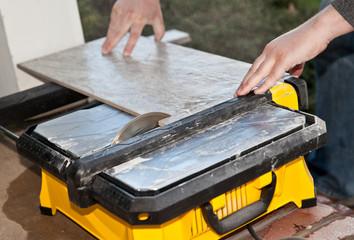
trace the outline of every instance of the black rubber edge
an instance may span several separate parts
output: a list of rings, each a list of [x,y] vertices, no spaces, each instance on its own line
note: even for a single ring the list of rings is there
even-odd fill
[[[313,207],[317,205],[317,192],[315,187],[315,196],[314,198],[306,199],[302,200],[302,207],[300,208],[306,208]]]
[[[50,208],[45,207],[41,206],[39,206],[41,214],[44,215],[49,216],[53,216],[52,209]]]
[[[16,143],[17,151],[22,155],[41,167],[43,169],[49,172],[56,177],[65,182],[67,177],[66,175],[68,166],[72,163],[72,159],[68,158],[57,151],[56,151],[34,138],[30,135],[36,126],[32,126],[27,129],[20,137]]]
[[[290,77],[286,79],[285,78],[284,82],[289,84],[292,85],[296,92],[298,97],[298,103],[299,109],[304,110],[308,110],[309,108],[308,93],[307,82],[302,79],[300,79],[296,77]]]

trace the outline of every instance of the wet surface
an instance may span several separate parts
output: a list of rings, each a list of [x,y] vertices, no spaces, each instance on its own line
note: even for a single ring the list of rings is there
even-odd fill
[[[111,145],[118,132],[130,121],[134,118],[134,116],[108,106],[103,104],[89,109],[80,110],[54,119],[40,124],[36,127],[35,132],[42,136],[60,148],[70,152],[79,157],[83,157],[92,153],[100,149]]]
[[[269,105],[262,105],[252,111],[237,115],[230,119],[217,125],[211,127],[175,142],[159,148],[149,153],[145,154],[105,171],[109,175],[132,188],[136,191],[155,191],[163,188],[193,174],[197,173],[220,162],[233,156],[241,154],[244,151],[257,146],[296,129],[302,128],[305,123],[305,117],[301,114],[289,111]]]
[[[14,239],[18,240],[25,239],[33,240],[48,239],[96,239],[65,216],[59,212],[54,216],[46,216],[41,214],[39,208],[39,198],[41,179],[40,168],[32,164],[31,162],[17,154],[14,143],[0,135],[0,159],[1,163],[0,172],[1,176],[0,189],[0,204],[1,208],[0,219],[0,233],[1,239]]]

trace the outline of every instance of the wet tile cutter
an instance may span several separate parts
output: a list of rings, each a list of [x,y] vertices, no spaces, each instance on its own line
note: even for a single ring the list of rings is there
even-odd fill
[[[241,98],[229,99],[235,86],[249,68],[249,64],[203,52],[170,44],[156,43],[148,39],[140,38],[131,57],[127,58],[120,57],[127,38],[108,56],[102,56],[100,52],[103,39],[99,39],[78,47],[30,61],[19,66],[40,79],[55,81],[66,87],[51,83],[0,99],[0,124],[3,125],[82,100],[85,96],[77,92],[92,94],[103,103],[95,101],[76,108],[69,113],[32,125],[18,138],[9,134],[16,142],[18,152],[30,159],[42,169],[42,185],[40,197],[41,213],[52,215],[60,211],[96,237],[102,239],[217,239],[229,234],[262,216],[292,201],[299,207],[308,207],[316,204],[315,189],[303,156],[325,144],[326,130],[324,122],[316,117],[296,110],[299,105],[306,105],[307,91],[303,81],[292,77],[286,77],[264,95],[250,95]],[[105,104],[115,103],[114,108]]]
[[[326,131],[324,122],[316,117],[287,107],[297,108],[300,94],[296,93],[298,79],[291,79],[286,83],[280,83],[265,95],[251,95],[230,100],[161,127],[157,127],[157,121],[167,116],[156,113],[136,117],[98,102],[92,103],[69,113],[29,127],[16,141],[18,151],[43,169],[40,202],[42,213],[53,215],[59,210],[99,239],[217,239],[292,201],[299,207],[309,207],[317,204],[313,182],[302,156],[325,144]],[[66,93],[60,88],[61,94],[69,96],[72,92]],[[7,108],[5,116],[11,114],[11,108]],[[0,101],[9,103],[9,97]]]

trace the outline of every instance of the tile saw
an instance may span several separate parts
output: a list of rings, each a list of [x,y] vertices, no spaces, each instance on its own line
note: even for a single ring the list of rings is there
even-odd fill
[[[288,83],[281,83],[265,95],[254,95],[233,99],[164,126],[158,126],[158,121],[169,116],[161,113],[153,113],[136,117],[103,104],[95,103],[67,114],[29,127],[16,141],[18,152],[30,159],[42,168],[42,187],[40,196],[41,210],[44,214],[53,215],[59,210],[99,239],[217,239],[230,233],[266,214],[290,202],[294,203],[299,207],[310,207],[317,203],[312,179],[302,156],[325,144],[326,129],[323,121],[314,116],[276,104],[285,100],[291,105],[294,100],[298,101],[296,91],[283,97],[281,93],[286,88],[293,88]]]
[[[54,215],[58,210],[99,239],[218,239],[223,238],[261,217],[289,203],[294,203],[298,208],[316,205],[315,189],[303,156],[325,144],[326,140],[325,122],[315,116],[297,110],[308,102],[305,82],[287,75],[264,95],[249,95],[241,98],[229,99],[235,86],[249,68],[250,64],[170,44],[157,43],[141,37],[131,58],[121,58],[125,37],[109,56],[102,56],[99,51],[103,38],[83,45],[21,64],[19,67],[37,78],[58,83],[65,87],[51,83],[23,92],[0,98],[0,122],[3,126],[65,105],[76,105],[69,113],[31,124],[19,138],[6,132],[16,143],[18,152],[25,156],[42,169],[42,184],[40,196],[40,209],[43,214]],[[99,100],[78,106],[75,101],[81,101],[92,94]]]

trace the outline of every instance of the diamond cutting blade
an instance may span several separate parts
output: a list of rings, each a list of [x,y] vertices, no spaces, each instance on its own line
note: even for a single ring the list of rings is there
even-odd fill
[[[143,114],[135,118],[125,125],[116,136],[113,141],[112,145],[115,145],[135,136],[146,132],[157,127],[158,127],[158,121],[165,118],[170,116],[171,115],[165,113],[159,112],[152,112],[144,114]]]

